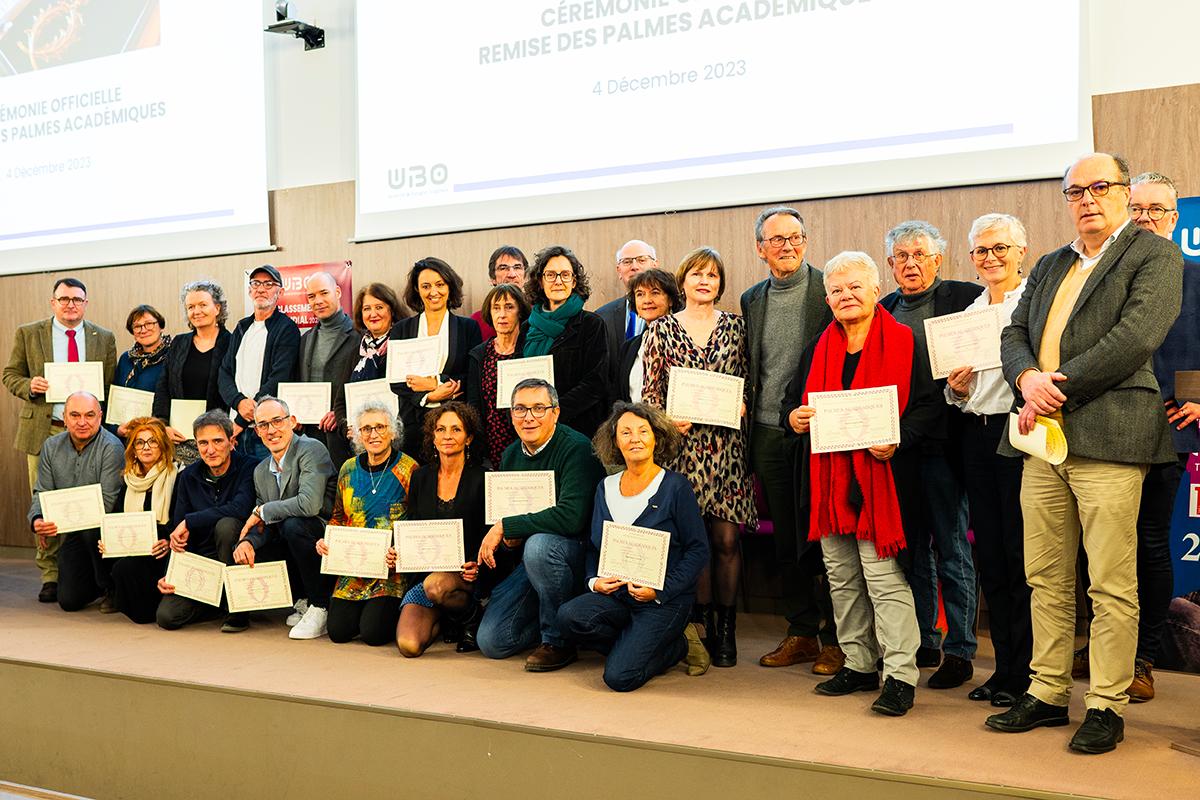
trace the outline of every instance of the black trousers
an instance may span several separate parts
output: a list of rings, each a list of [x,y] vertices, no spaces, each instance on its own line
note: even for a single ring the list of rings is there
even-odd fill
[[[155,622],[159,604],[163,597],[157,587],[157,581],[165,575],[169,556],[158,558],[151,556],[130,556],[116,559],[112,565],[113,598],[117,608],[134,622],[140,624]]]
[[[289,554],[288,567],[296,572],[304,595],[310,605],[322,608],[328,608],[334,582],[334,576],[320,574],[320,558],[315,549],[316,542],[324,535],[326,521],[318,517],[291,517],[283,520],[277,524],[277,533],[284,543]]]
[[[224,597],[219,608],[174,594],[162,596],[157,608],[155,619],[159,627],[168,630],[175,630],[192,623],[214,619],[225,613]],[[237,541],[244,521],[227,517],[219,519],[213,530],[213,538],[216,550],[215,558],[225,564],[233,565],[232,552]],[[267,561],[283,558],[285,549],[281,543],[273,542],[256,555],[258,560]]]
[[[397,627],[401,609],[401,598],[385,596],[358,601],[335,598],[330,599],[327,627],[329,638],[336,643],[351,642],[357,635],[366,645],[379,646],[395,642]]]
[[[58,602],[63,611],[79,611],[113,587],[110,574],[111,564],[102,559],[97,546],[101,535],[98,528],[59,535],[61,542],[58,557],[59,576],[58,581]]]

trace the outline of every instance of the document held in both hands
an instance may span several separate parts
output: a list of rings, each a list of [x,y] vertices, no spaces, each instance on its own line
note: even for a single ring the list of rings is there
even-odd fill
[[[1008,435],[1010,444],[1016,449],[1044,460],[1053,465],[1058,465],[1064,462],[1068,454],[1067,440],[1059,423],[1054,419],[1038,416],[1032,429],[1028,434],[1020,434],[1018,413],[1010,413],[1009,418]]]

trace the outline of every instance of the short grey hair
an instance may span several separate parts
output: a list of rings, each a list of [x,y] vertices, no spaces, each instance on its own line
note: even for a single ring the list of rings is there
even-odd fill
[[[540,378],[526,378],[517,383],[513,390],[510,401],[514,398],[518,392],[528,389],[545,389],[550,397],[551,406],[559,407],[559,396],[557,391],[551,383]]]
[[[214,280],[208,279],[203,279],[187,283],[181,288],[180,301],[185,313],[185,320],[190,328],[194,327],[188,319],[186,313],[186,297],[189,292],[202,291],[209,293],[214,302],[218,307],[217,325],[224,328],[228,318],[228,301],[222,286]]]
[[[1081,156],[1066,167],[1063,174],[1062,183],[1064,188],[1067,188],[1067,178],[1072,168],[1080,162],[1086,159],[1098,156],[1105,156],[1112,159],[1116,166],[1118,171],[1118,175],[1117,182],[1128,185],[1131,183],[1130,178],[1130,169],[1127,161],[1123,156],[1113,153],[1097,152]]]
[[[879,288],[881,279],[879,267],[867,253],[859,251],[843,251],[832,257],[823,268],[823,284],[827,291],[830,278],[838,274],[854,272],[863,275],[871,286]]]
[[[1174,200],[1178,201],[1178,191],[1173,181],[1168,177],[1160,173],[1151,171],[1142,173],[1135,177],[1132,181],[1131,185],[1149,184],[1156,184],[1166,186],[1170,191]]]
[[[794,218],[800,223],[803,232],[807,235],[807,229],[803,218],[798,210],[788,206],[774,206],[763,210],[758,216],[755,223],[755,237],[757,242],[763,242],[763,228],[766,222],[770,217],[781,214],[790,216]]]
[[[937,254],[945,254],[947,243],[938,228],[926,221],[920,220],[907,220],[897,225],[887,232],[885,239],[885,251],[888,256],[892,255],[893,249],[896,244],[910,241],[914,239],[923,237],[928,238],[931,243],[937,250]]]
[[[282,408],[286,416],[291,416],[290,408],[286,402],[277,397],[269,395],[264,395],[256,401],[256,410],[264,404],[270,402],[278,403]]]
[[[360,453],[364,451],[359,430],[361,420],[364,415],[370,413],[378,413],[383,415],[392,431],[393,439],[393,448],[397,448],[402,439],[403,429],[403,423],[393,411],[389,403],[377,399],[365,400],[353,410],[351,428],[354,434],[353,445],[356,451]]]
[[[649,251],[650,256],[656,260],[657,260],[657,255],[655,247],[644,241],[639,239],[633,239],[626,242],[618,248],[613,259],[619,260],[621,251],[631,244],[637,243],[645,246]]]
[[[1004,213],[993,212],[980,216],[973,222],[968,235],[968,247],[974,248],[976,239],[986,232],[1002,228],[1006,229],[1016,245],[1024,248],[1028,247],[1026,230],[1022,222],[1015,216]]]
[[[193,439],[200,429],[206,427],[219,427],[229,439],[233,437],[233,422],[224,410],[215,409],[204,412],[195,419],[192,426],[193,432]]]

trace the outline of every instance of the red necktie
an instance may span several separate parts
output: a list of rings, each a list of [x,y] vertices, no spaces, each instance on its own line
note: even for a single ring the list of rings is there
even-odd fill
[[[67,350],[69,362],[80,362],[78,346],[75,338],[77,331],[73,329],[69,329],[65,332],[68,338]]]

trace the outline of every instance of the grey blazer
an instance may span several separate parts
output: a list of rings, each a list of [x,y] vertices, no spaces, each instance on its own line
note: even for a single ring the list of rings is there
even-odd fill
[[[1110,246],[1083,287],[1060,340],[1061,371],[1068,379],[1057,385],[1067,398],[1062,408],[1069,453],[1073,455],[1111,462],[1140,464],[1168,462],[1176,458],[1150,359],[1179,315],[1182,293],[1183,260],[1178,245],[1130,223]],[[1002,359],[1005,378],[1014,389],[1014,410],[1022,403],[1014,382],[1026,369],[1039,369],[1038,354],[1049,311],[1062,280],[1079,258],[1069,244],[1041,257],[1029,276],[1025,290],[1002,337]],[[1003,435],[999,451],[1003,455],[1020,455]]]
[[[595,312],[604,322],[609,346],[609,371],[610,399],[616,399],[620,393],[618,386],[619,382],[619,356],[625,341],[625,334],[627,323],[626,296],[622,295],[598,308]]]
[[[270,526],[292,517],[319,517],[327,521],[332,515],[337,485],[337,473],[324,445],[302,435],[296,435],[284,459],[281,487],[277,485],[270,468],[272,457],[268,456],[255,467],[253,478],[262,520]],[[257,550],[266,538],[262,536],[250,541]]]

